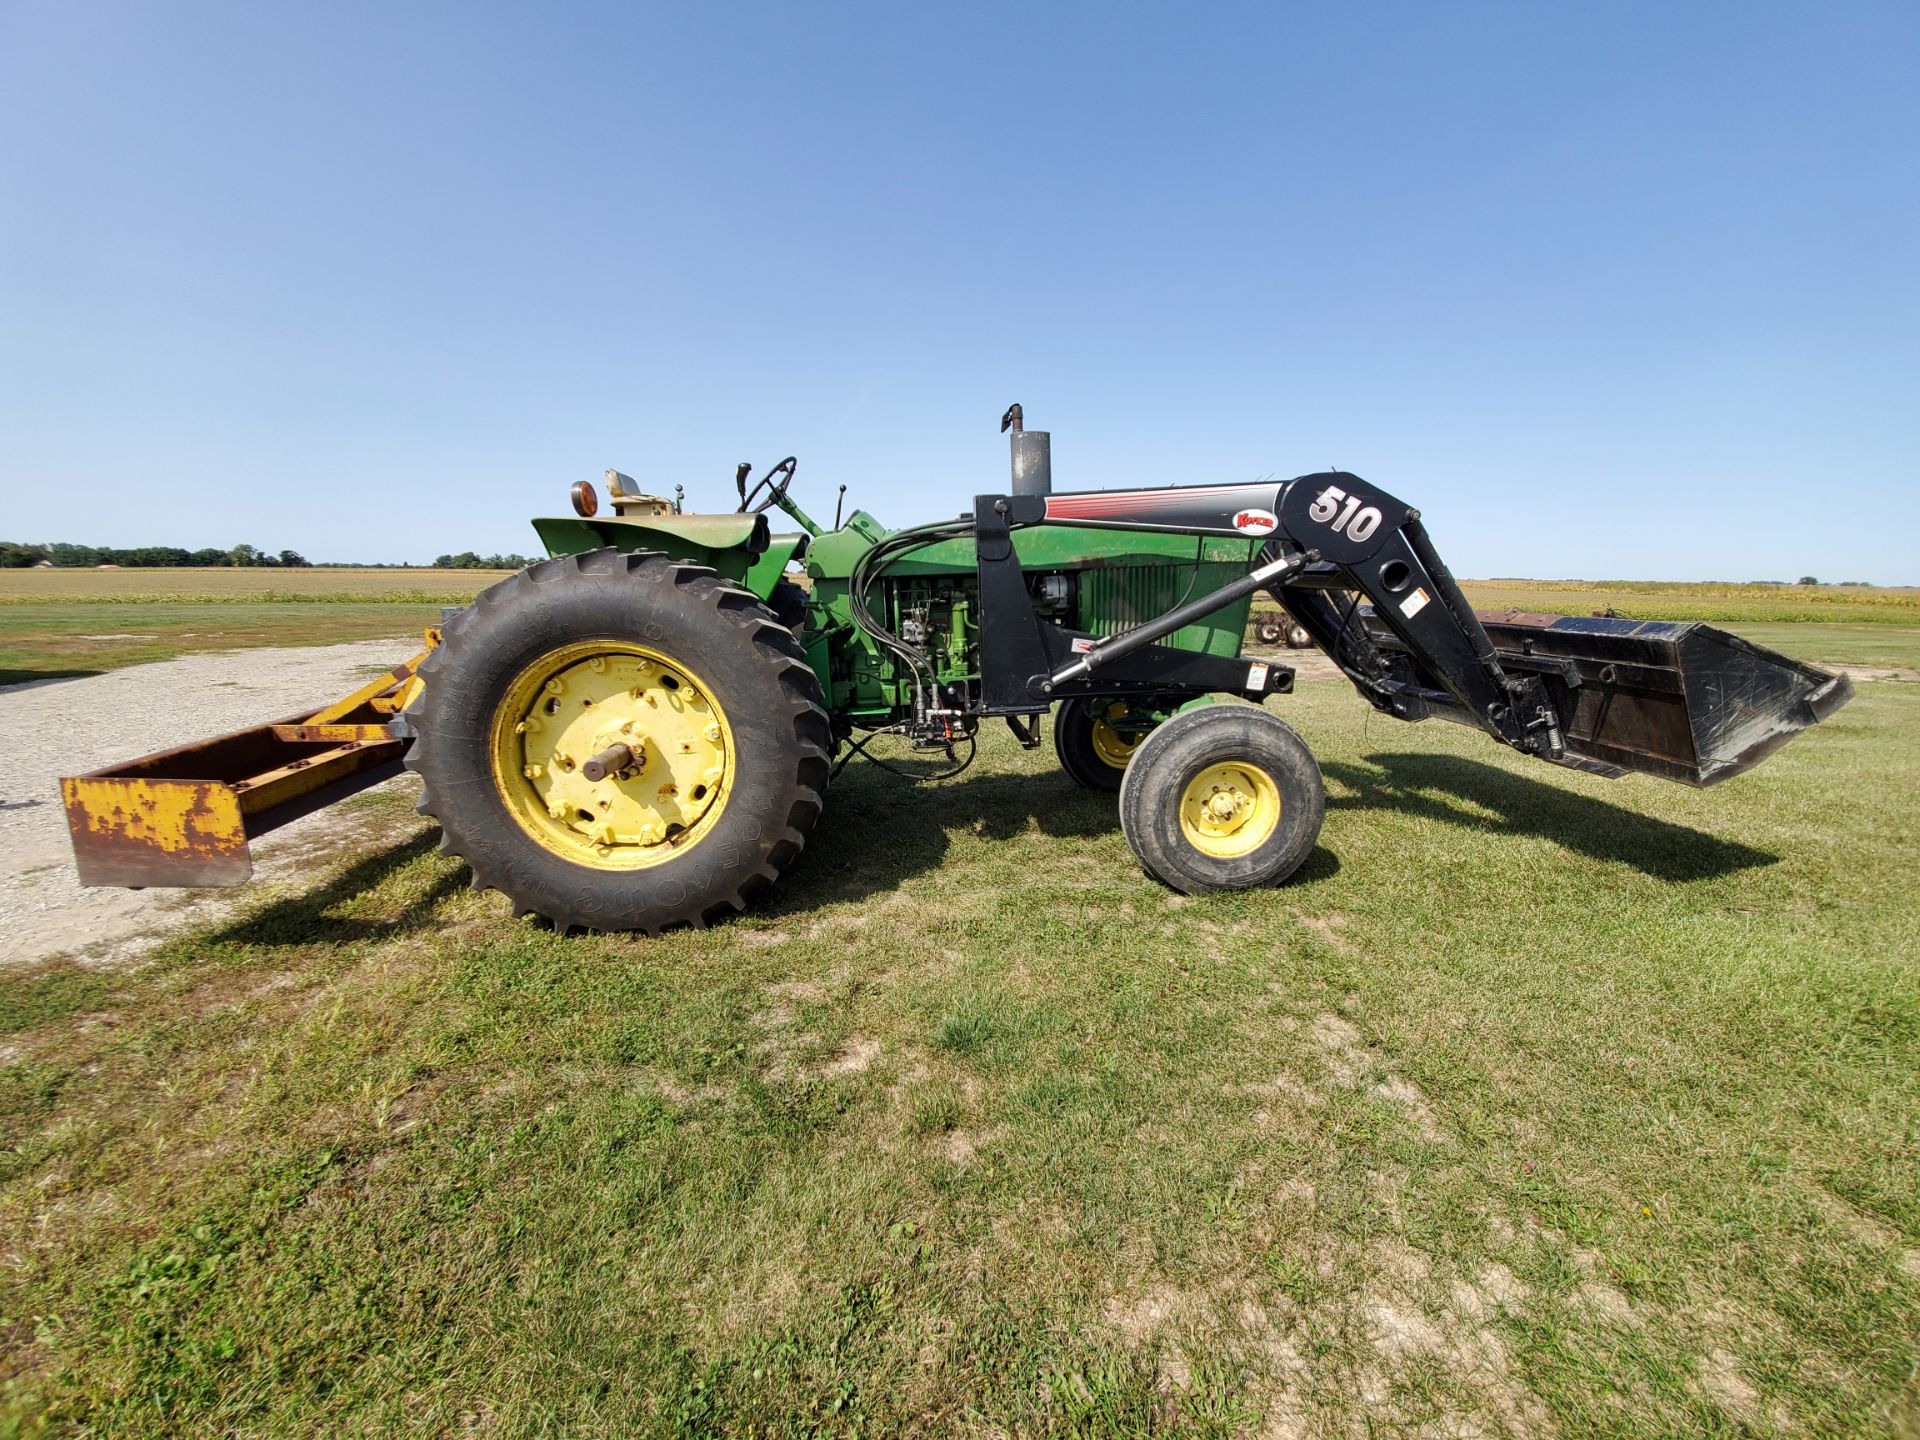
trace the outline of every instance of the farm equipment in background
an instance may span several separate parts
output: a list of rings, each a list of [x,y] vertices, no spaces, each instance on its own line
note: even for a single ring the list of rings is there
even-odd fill
[[[736,912],[798,857],[838,770],[860,755],[911,779],[942,779],[966,768],[981,723],[1000,719],[1031,749],[1050,709],[1059,764],[1076,783],[1117,793],[1121,828],[1148,874],[1181,892],[1274,884],[1292,874],[1315,845],[1325,809],[1320,772],[1304,741],[1262,702],[1292,690],[1291,667],[1239,653],[1252,596],[1263,591],[1383,715],[1456,721],[1539,760],[1615,777],[1634,771],[1703,786],[1745,771],[1848,700],[1850,682],[1701,624],[1474,613],[1434,548],[1418,511],[1355,475],[1332,470],[1287,481],[1054,493],[1048,435],[1026,430],[1017,405],[1001,421],[1012,445],[1012,481],[956,518],[891,532],[860,509],[824,528],[793,498],[791,456],[752,484],[739,466],[735,513],[697,515],[609,470],[609,515],[591,484],[573,486],[573,515],[533,521],[551,557],[493,586],[446,619],[422,656],[325,710],[61,782],[83,883],[224,886],[248,878],[250,837],[406,767],[422,780],[420,805],[481,886],[561,928],[656,931]],[[886,735],[931,759],[917,774],[872,749]],[[777,507],[798,529],[774,534],[766,514]]]
[[[1262,611],[1256,612],[1251,623],[1256,638],[1263,643],[1294,649],[1310,648],[1313,644],[1312,637],[1305,627],[1283,612]]]

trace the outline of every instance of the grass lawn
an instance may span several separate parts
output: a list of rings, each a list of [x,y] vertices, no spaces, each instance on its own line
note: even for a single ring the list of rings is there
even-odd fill
[[[369,838],[217,928],[176,938],[137,969],[0,971],[0,1433],[633,1435],[1901,1435],[1920,1427],[1920,916],[1915,897],[1920,687],[1880,684],[1754,773],[1704,793],[1639,778],[1612,784],[1522,760],[1463,730],[1373,718],[1341,682],[1273,702],[1315,745],[1332,797],[1321,848],[1284,889],[1183,900],[1142,878],[1116,828],[1113,805],[995,733],[973,773],[920,792],[857,763],[840,779],[806,857],[768,903],[708,933],[565,939],[513,921],[392,797],[358,801]]]
[[[1764,646],[1811,662],[1896,667],[1920,671],[1920,626],[1851,623],[1803,624],[1781,623],[1729,623],[1725,628]]]

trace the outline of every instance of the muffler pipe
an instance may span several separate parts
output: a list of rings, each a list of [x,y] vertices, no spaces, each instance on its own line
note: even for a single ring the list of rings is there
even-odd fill
[[[1015,404],[1002,416],[1001,429],[1009,433],[1011,452],[1011,495],[1048,495],[1052,492],[1050,448],[1050,432],[1025,430],[1021,405]]]

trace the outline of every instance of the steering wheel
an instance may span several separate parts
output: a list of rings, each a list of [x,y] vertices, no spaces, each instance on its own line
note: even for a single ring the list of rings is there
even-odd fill
[[[741,495],[741,502],[737,513],[762,512],[785,499],[797,468],[797,457],[789,456],[774,465],[749,491],[746,485],[746,477],[751,467],[744,463],[736,472],[736,483]],[[763,491],[767,492],[765,500],[760,498]]]

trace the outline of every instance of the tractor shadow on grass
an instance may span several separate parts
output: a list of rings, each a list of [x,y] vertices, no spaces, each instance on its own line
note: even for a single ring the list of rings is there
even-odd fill
[[[464,865],[448,868],[424,886],[396,898],[393,905],[377,907],[379,914],[350,913],[355,905],[366,911],[368,897],[401,871],[434,854],[439,838],[438,829],[428,829],[405,841],[359,859],[316,888],[270,902],[222,927],[212,937],[216,942],[270,946],[346,943],[389,938],[433,925],[440,901],[468,886],[471,874]]]
[[[1068,841],[1112,834],[1119,829],[1116,796],[1077,787],[1062,774],[979,773],[953,782],[922,786],[869,769],[853,769],[834,781],[824,812],[801,857],[782,882],[769,912],[789,915],[893,890],[909,879],[938,869],[945,861],[955,831],[992,841],[1004,841],[1035,827],[1049,837]]]
[[[1118,834],[1117,797],[1076,786],[1062,774],[975,773],[953,782],[922,787],[872,770],[855,770],[835,781],[827,805],[800,858],[773,890],[755,898],[750,911],[766,917],[794,916],[896,890],[904,882],[944,865],[954,836],[962,833],[994,843],[1034,830],[1067,843]],[[215,942],[264,946],[346,944],[391,938],[437,925],[441,901],[467,887],[472,875],[465,863],[435,866],[423,885],[392,886],[395,877],[435,854],[440,831],[430,826],[404,840],[363,856],[314,888],[279,898],[235,918],[211,934]],[[1290,888],[1331,878],[1339,872],[1339,860],[1322,844],[1287,882]],[[394,891],[390,902],[369,900],[385,887]]]
[[[1777,855],[1475,761],[1437,754],[1393,753],[1366,756],[1366,764],[1324,763],[1323,774],[1356,792],[1350,796],[1329,796],[1328,811],[1386,808],[1479,831],[1543,837],[1590,858],[1624,864],[1662,881],[1683,882],[1712,878],[1777,863]]]
[[[1067,844],[1117,835],[1120,828],[1115,794],[1081,788],[1058,771],[1037,774],[988,771],[951,782],[922,787],[870,770],[852,770],[835,782],[824,811],[803,853],[772,895],[753,904],[756,911],[769,916],[790,916],[894,891],[904,882],[939,869],[945,863],[954,837],[961,834],[990,842],[1008,841],[1032,830]],[[1321,844],[1287,882],[1289,888],[1330,878],[1340,870],[1338,858]]]
[[[894,890],[903,881],[938,868],[945,861],[952,832],[964,831],[992,840],[1005,840],[1035,825],[1046,835],[1066,840],[1111,834],[1119,828],[1114,795],[1077,788],[1062,775],[972,774],[958,782],[924,786],[861,767],[835,780],[823,814],[800,858],[774,891],[754,900],[752,910],[763,915],[802,915],[820,908]],[[314,888],[277,899],[230,921],[211,936],[218,942],[270,946],[360,942],[397,936],[436,924],[440,902],[469,885],[472,873],[464,863],[441,866],[425,885],[399,887],[390,906],[368,900],[403,871],[434,854],[441,834],[434,826],[397,843],[361,857]]]

